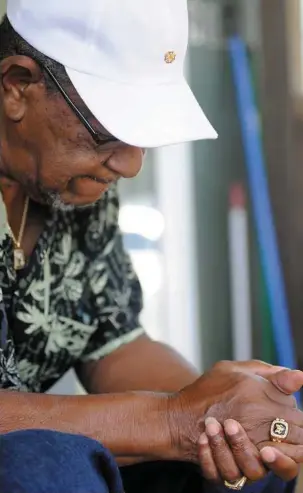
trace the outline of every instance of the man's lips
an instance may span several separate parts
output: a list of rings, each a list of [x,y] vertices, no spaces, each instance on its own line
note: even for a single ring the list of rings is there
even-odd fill
[[[109,177],[105,178],[106,177],[100,177],[88,175],[85,175],[81,176],[77,177],[79,178],[75,178],[75,180],[80,180],[84,179],[86,180],[90,180],[97,183],[104,184],[108,185],[116,181],[117,181],[118,177],[117,176],[113,177]]]
[[[94,177],[88,178],[88,177],[86,178],[90,179],[95,182],[98,183],[107,185],[111,184],[117,180],[118,179],[107,179],[101,178],[103,179],[93,178]]]

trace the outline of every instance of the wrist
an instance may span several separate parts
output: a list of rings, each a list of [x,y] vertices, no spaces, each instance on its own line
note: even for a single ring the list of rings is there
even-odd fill
[[[185,431],[188,427],[184,423],[188,424],[187,413],[184,406],[181,405],[180,393],[172,394],[160,393],[162,394],[147,394],[144,399],[145,403],[144,409],[141,410],[142,422],[142,436],[145,446],[143,451],[145,456],[149,456],[150,460],[175,461],[187,461],[192,460],[187,451],[185,435],[187,435]]]
[[[156,460],[168,461],[178,460],[178,456],[177,451],[174,445],[173,437],[171,431],[171,395],[167,393],[151,393],[137,393],[135,399],[132,415],[137,417],[134,419],[133,436],[133,445],[136,450],[130,450],[131,456],[145,456],[149,461]],[[126,450],[119,456],[127,456]]]
[[[175,421],[173,418],[174,411],[173,398],[174,398],[173,394],[161,394],[156,405],[155,432],[155,437],[157,437],[157,443],[156,447],[157,451],[158,459],[166,461],[174,461],[179,460],[178,457],[179,453],[177,444],[175,440],[174,425]]]
[[[197,414],[193,411],[193,407],[188,401],[182,391],[168,397],[168,420],[170,432],[171,452],[173,456],[172,460],[191,462],[197,463],[198,459],[198,443],[200,435],[205,430],[204,419],[205,414],[202,410],[202,406],[200,404],[198,415],[202,417],[197,419]]]

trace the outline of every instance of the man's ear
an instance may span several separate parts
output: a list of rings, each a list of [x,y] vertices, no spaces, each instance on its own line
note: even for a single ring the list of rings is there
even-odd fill
[[[29,57],[17,55],[4,59],[0,64],[1,86],[1,90],[3,98],[3,106],[7,117],[14,121],[19,121],[23,118],[28,100],[29,94],[27,90],[32,84],[36,84],[42,80],[42,72],[38,64],[34,60]]]

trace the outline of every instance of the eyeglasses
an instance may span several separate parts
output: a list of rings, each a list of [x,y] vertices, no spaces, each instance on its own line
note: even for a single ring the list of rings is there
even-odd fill
[[[102,137],[101,133],[96,131],[82,113],[73,102],[68,95],[58,80],[53,73],[47,66],[43,65],[43,68],[49,76],[56,86],[68,105],[77,116],[80,121],[90,134],[94,141],[99,145],[104,144],[108,142],[115,142],[118,140],[114,137],[109,137],[105,135]]]

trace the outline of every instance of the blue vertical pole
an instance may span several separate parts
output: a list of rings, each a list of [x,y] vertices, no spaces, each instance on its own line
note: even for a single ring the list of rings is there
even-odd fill
[[[297,367],[294,347],[285,289],[275,230],[272,210],[270,200],[263,151],[258,112],[255,101],[253,87],[250,74],[250,67],[245,44],[239,36],[234,36],[229,39],[228,44],[236,90],[236,94],[246,163],[254,215],[261,257],[269,298],[274,333],[274,337],[279,363],[282,366],[294,369]]]

